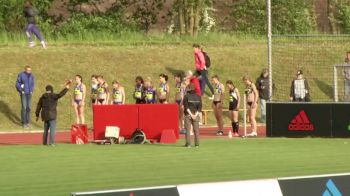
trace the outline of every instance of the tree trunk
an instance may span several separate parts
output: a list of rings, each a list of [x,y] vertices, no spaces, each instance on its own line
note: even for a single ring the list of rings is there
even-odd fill
[[[179,17],[179,23],[180,35],[184,35],[186,33],[185,30],[185,13],[184,4],[184,0],[180,0],[178,1],[179,5],[179,9],[178,13]]]
[[[193,36],[197,36],[198,35],[199,27],[199,23],[201,18],[200,13],[202,7],[202,3],[201,1],[203,0],[198,0],[196,1],[195,10],[195,18],[193,32]]]
[[[195,4],[191,3],[190,7],[190,11],[189,26],[189,32],[188,32],[192,37],[194,34],[195,16],[194,9],[194,5]]]

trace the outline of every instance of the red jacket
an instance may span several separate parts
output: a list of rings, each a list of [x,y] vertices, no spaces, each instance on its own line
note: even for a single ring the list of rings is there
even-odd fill
[[[190,80],[190,83],[194,84],[195,88],[195,91],[198,96],[201,96],[201,92],[199,79],[197,77],[193,76]]]
[[[195,59],[195,64],[196,70],[200,71],[205,69],[205,62],[206,64],[205,59],[203,53],[200,51],[194,53]]]

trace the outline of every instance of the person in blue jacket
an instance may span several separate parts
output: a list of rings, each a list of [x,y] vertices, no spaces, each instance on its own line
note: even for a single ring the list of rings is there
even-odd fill
[[[28,129],[30,128],[30,115],[31,107],[32,95],[34,90],[35,84],[35,80],[34,76],[32,72],[31,66],[27,65],[26,67],[25,65],[24,71],[19,74],[17,78],[16,84],[16,88],[20,95],[21,101],[21,119],[23,127],[23,128]]]

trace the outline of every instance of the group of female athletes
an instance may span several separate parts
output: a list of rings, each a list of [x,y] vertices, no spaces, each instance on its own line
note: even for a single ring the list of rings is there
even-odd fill
[[[184,78],[184,80],[180,74],[174,74],[174,80],[175,84],[174,89],[174,99],[170,99],[170,91],[171,89],[168,83],[168,76],[164,74],[159,74],[159,83],[156,89],[150,77],[145,79],[140,76],[135,77],[135,87],[133,95],[136,104],[165,104],[173,102],[179,105],[179,125],[182,130],[184,126],[183,120],[184,116],[183,99],[186,93],[188,85],[190,84],[194,76],[190,75]],[[111,91],[108,85],[102,75],[91,75],[91,95],[90,100],[92,104],[102,105],[115,104],[125,104],[125,90],[118,80],[113,80]],[[225,95],[225,85],[221,83],[218,76],[215,75],[210,79],[214,87],[214,94],[212,102],[212,106],[217,123],[218,129],[217,135],[223,135],[223,129],[224,125],[223,118],[223,111]],[[85,124],[84,109],[86,99],[87,89],[84,83],[81,75],[76,75],[75,80],[74,91],[72,99],[72,104],[75,111],[77,124]],[[239,91],[231,80],[226,81],[226,86],[229,97],[228,105],[232,127],[232,136],[237,137],[239,129],[239,123],[238,116],[241,98]],[[247,98],[247,109],[252,131],[248,136],[257,136],[256,121],[255,117],[258,100],[258,92],[256,86],[249,77],[243,77],[243,81],[247,87],[245,91]]]

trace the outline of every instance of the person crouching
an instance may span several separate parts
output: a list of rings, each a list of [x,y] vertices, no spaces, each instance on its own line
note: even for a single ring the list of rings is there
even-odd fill
[[[46,93],[45,93],[41,96],[37,105],[36,112],[36,121],[38,121],[40,112],[41,112],[41,117],[44,122],[44,124],[43,145],[47,145],[48,144],[47,140],[48,134],[49,129],[50,131],[50,144],[51,146],[55,146],[55,137],[56,125],[57,109],[57,105],[58,99],[59,99],[65,95],[68,91],[71,85],[72,81],[68,81],[65,88],[58,94],[57,94],[53,92],[53,88],[51,85],[47,85],[46,88]]]

